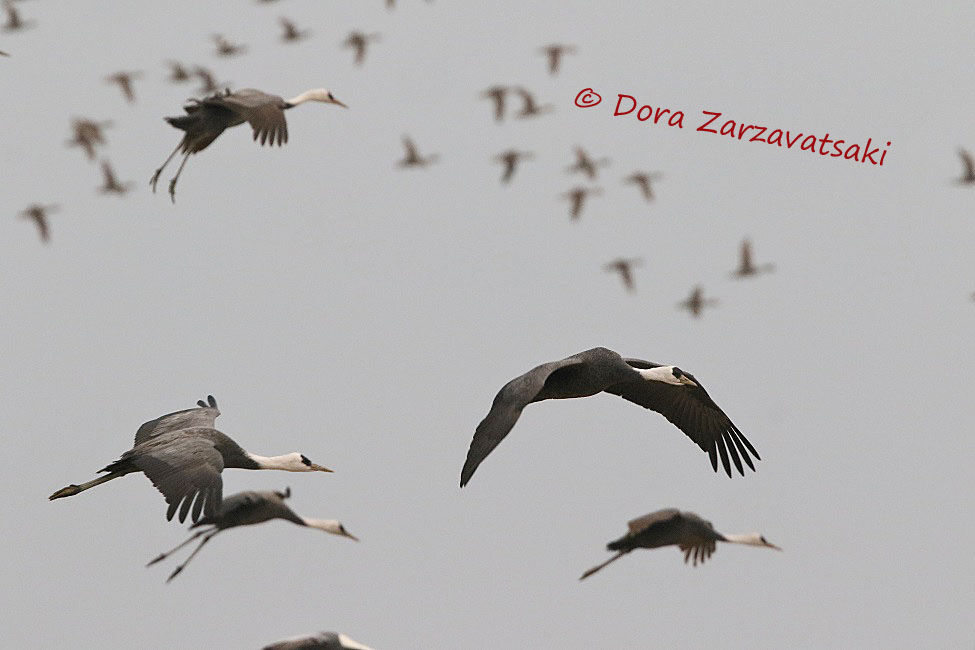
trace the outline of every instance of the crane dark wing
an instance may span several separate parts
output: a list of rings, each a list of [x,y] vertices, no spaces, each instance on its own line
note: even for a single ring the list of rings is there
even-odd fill
[[[169,432],[195,427],[215,428],[215,420],[220,414],[215,399],[210,395],[206,404],[201,400],[198,408],[188,409],[164,415],[141,425],[135,435],[135,447],[150,439]]]
[[[322,632],[321,634],[288,638],[266,646],[261,650],[302,650],[337,649],[344,648],[339,639],[339,635],[333,632]]]
[[[654,525],[659,523],[672,521],[680,517],[680,511],[674,508],[665,508],[632,520],[628,522],[629,535],[634,535],[640,533]]]
[[[207,99],[206,103],[216,104],[232,110],[247,121],[252,127],[254,141],[259,139],[261,146],[266,143],[282,145],[288,141],[287,127],[283,107],[285,103],[282,98],[253,89],[243,89],[227,95],[220,95]]]
[[[660,413],[708,453],[713,467],[717,472],[718,455],[728,476],[732,476],[730,461],[733,461],[739,473],[744,476],[742,460],[754,471],[754,465],[748,453],[760,460],[758,452],[710,397],[698,380],[688,373],[683,373],[698,386],[668,384],[660,381],[648,381],[640,378],[611,386],[603,390]],[[624,359],[632,367],[644,369],[659,367],[659,364],[636,359]]]
[[[543,364],[508,382],[495,397],[491,410],[476,428],[461,475],[460,487],[464,487],[468,482],[479,465],[512,429],[525,406],[532,402],[542,389],[549,376],[555,371],[565,367],[585,363],[576,357],[571,357],[558,361]]]
[[[167,444],[134,449],[129,453],[131,462],[144,473],[164,496],[168,505],[167,520],[171,520],[179,508],[179,522],[184,522],[192,506],[192,521],[197,521],[202,513],[210,517],[217,513],[222,499],[222,480],[221,473],[224,466],[223,458],[210,439],[196,437],[177,437]]]

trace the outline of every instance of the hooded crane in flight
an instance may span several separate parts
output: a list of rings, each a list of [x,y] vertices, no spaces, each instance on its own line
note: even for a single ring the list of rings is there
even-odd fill
[[[315,635],[304,635],[281,640],[266,646],[261,650],[372,650],[372,649],[352,639],[345,634],[332,632],[322,632]]]
[[[757,451],[712,399],[694,376],[674,366],[667,366],[643,360],[622,357],[614,351],[600,347],[578,353],[563,360],[545,363],[510,381],[499,391],[488,414],[477,427],[461,475],[460,487],[466,486],[479,465],[512,429],[524,408],[531,403],[549,399],[565,399],[591,396],[601,392],[607,392],[661,414],[682,431],[703,450],[709,454],[712,467],[717,471],[719,454],[726,473],[731,477],[731,460],[740,474],[744,475],[742,460],[754,471],[754,466],[749,454],[760,460]]]
[[[716,531],[710,522],[691,512],[682,512],[673,508],[666,508],[633,520],[628,523],[628,532],[622,537],[607,544],[607,550],[618,552],[606,561],[586,571],[579,579],[584,579],[636,548],[646,548],[651,549],[676,544],[684,554],[685,563],[692,561],[694,566],[705,561],[714,553],[717,541],[759,546],[782,550],[757,533],[724,535]]]
[[[253,89],[243,89],[233,92],[217,93],[201,100],[193,100],[183,108],[187,115],[164,118],[169,124],[186,132],[180,142],[163,164],[152,176],[150,184],[154,192],[161,172],[174,156],[181,151],[184,155],[176,174],[170,182],[169,192],[175,203],[175,186],[189,156],[206,148],[227,128],[249,122],[253,130],[253,139],[261,144],[282,145],[289,139],[284,111],[308,101],[315,101],[347,107],[325,89],[309,90],[288,100]]]
[[[72,496],[106,482],[134,472],[143,472],[163,495],[168,505],[167,520],[171,520],[178,509],[180,523],[185,520],[192,506],[192,521],[197,522],[202,514],[213,517],[218,513],[222,498],[222,471],[225,467],[257,470],[272,469],[295,472],[333,471],[314,463],[298,452],[278,456],[266,457],[247,452],[228,436],[214,428],[215,420],[220,414],[214,397],[209,395],[206,403],[200,400],[197,408],[174,412],[144,423],[137,431],[133,448],[100,471],[107,474],[79,485],[71,484],[51,494],[50,500]]]
[[[165,559],[173,553],[198,538],[203,537],[201,541],[183,563],[176,567],[167,579],[167,583],[177,576],[210,539],[220,532],[230,528],[261,523],[275,519],[283,519],[301,526],[314,528],[358,541],[356,537],[349,533],[339,521],[305,518],[298,515],[285,504],[284,500],[290,497],[290,487],[283,492],[261,492],[249,491],[237,493],[224,500],[215,514],[206,516],[190,526],[191,529],[205,527],[193,534],[186,540],[172,549],[159,555],[146,565],[150,566]]]

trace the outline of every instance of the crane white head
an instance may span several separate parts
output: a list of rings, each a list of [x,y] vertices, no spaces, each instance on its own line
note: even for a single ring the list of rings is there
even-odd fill
[[[262,469],[272,469],[295,472],[309,472],[313,471],[334,472],[331,469],[314,463],[306,456],[298,452],[291,453],[279,456],[267,457],[247,452],[247,456],[253,461]]]
[[[295,106],[308,101],[314,101],[333,104],[343,107],[348,108],[345,104],[335,98],[331,92],[326,89],[323,88],[306,91],[288,100],[287,103],[291,106]]]
[[[348,532],[342,523],[337,520],[330,520],[307,518],[303,518],[304,525],[314,528],[336,535],[346,537],[355,541],[359,541],[358,538]]]
[[[699,386],[692,379],[681,370],[675,366],[660,366],[660,367],[648,369],[637,369],[637,372],[645,379],[655,381],[659,381],[674,385],[678,385]]]
[[[781,548],[767,541],[764,536],[758,533],[749,533],[745,534],[736,534],[724,535],[725,541],[742,544],[756,546],[760,546],[782,551]]]

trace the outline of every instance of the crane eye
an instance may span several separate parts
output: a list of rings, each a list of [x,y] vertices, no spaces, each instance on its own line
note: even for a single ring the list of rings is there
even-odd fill
[[[304,465],[309,466],[311,465],[311,461],[306,456],[302,455],[301,456],[301,461]]]
[[[679,369],[680,368],[674,367],[673,371],[673,375],[677,378],[680,378],[683,374],[683,372]]]

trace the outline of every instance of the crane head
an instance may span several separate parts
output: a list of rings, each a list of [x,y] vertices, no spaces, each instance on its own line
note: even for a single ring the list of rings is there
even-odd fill
[[[295,97],[288,100],[288,104],[294,106],[307,101],[314,101],[333,104],[343,107],[348,108],[345,104],[335,98],[333,94],[327,89],[321,88],[306,91]]]

